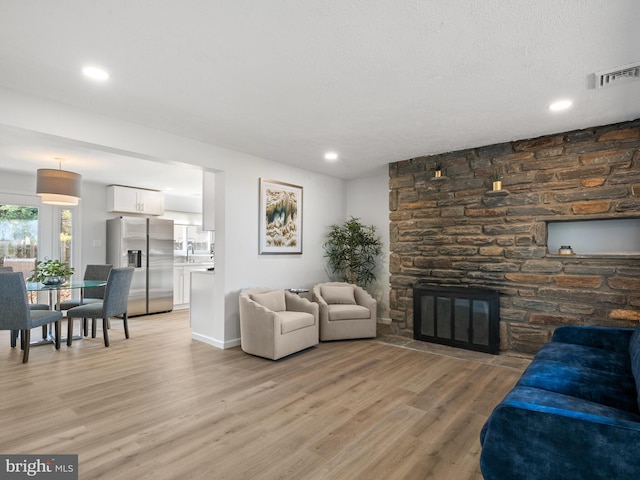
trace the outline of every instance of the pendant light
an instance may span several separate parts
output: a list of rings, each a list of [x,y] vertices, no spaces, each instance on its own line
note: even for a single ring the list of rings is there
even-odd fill
[[[40,196],[43,203],[48,204],[68,206],[77,206],[81,195],[81,175],[61,169],[61,161],[59,161],[59,169],[37,169],[37,179],[36,194]]]

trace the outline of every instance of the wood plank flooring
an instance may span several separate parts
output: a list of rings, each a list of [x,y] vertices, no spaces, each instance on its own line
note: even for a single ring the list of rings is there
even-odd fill
[[[487,416],[518,379],[527,361],[508,361],[506,366],[492,364],[496,356],[474,357],[474,361],[404,348],[372,340],[329,342],[276,362],[247,355],[239,347],[223,351],[191,339],[187,311],[130,319],[131,340],[125,340],[121,321],[112,320],[110,348],[104,348],[101,338],[80,340],[55,352],[52,346],[33,347],[28,365],[22,365],[20,349],[10,349],[8,332],[0,333],[0,454],[79,454],[79,479],[368,479],[481,479],[478,463],[480,449],[479,432]]]

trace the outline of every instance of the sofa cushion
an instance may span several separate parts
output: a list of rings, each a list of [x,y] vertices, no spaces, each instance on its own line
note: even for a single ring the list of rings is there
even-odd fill
[[[314,325],[315,320],[314,315],[305,312],[287,311],[282,311],[277,313],[277,317],[280,319],[281,325],[281,334],[289,333],[296,330]]]
[[[603,371],[631,375],[629,354],[625,352],[622,353],[604,349],[575,344],[561,343],[557,343],[551,342],[544,345],[540,351],[536,354],[536,360],[546,360],[562,362],[563,364],[584,367]]]
[[[329,305],[328,310],[328,317],[329,321],[340,320],[363,319],[367,319],[371,318],[371,313],[368,308],[358,305],[341,305],[337,304],[335,305]]]
[[[631,338],[629,346],[629,351],[631,363],[631,369],[633,376],[635,380],[638,408],[640,409],[640,325],[638,325],[635,330]]]
[[[272,311],[277,312],[286,311],[286,304],[284,290],[275,290],[271,291],[262,293],[254,293],[250,294],[250,298],[257,303]]]
[[[321,292],[322,298],[329,304],[346,304],[355,305],[356,303],[353,286],[349,285],[342,286],[321,286]]]
[[[561,362],[534,358],[534,360],[524,372],[517,385],[537,388],[570,396],[634,413],[638,412],[636,389],[633,377],[629,374],[620,374],[572,365]]]

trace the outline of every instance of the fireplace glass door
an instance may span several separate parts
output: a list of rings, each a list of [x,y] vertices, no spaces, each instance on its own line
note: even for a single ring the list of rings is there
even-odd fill
[[[491,353],[498,353],[499,341],[499,331],[498,327],[499,315],[499,302],[497,292],[490,290],[472,288],[419,286],[414,289],[414,338],[439,343]]]

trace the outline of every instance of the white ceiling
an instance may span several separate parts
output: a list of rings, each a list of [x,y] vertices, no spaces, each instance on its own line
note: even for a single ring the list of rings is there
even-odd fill
[[[396,160],[640,118],[640,80],[628,80],[600,90],[590,87],[593,72],[640,61],[640,3],[636,0],[547,0],[527,1],[481,0],[179,0],[56,0],[0,0],[0,86],[31,94],[273,160],[348,179],[370,175]],[[58,140],[2,128],[0,132],[0,168],[35,168],[33,152]],[[149,169],[143,164],[83,145],[62,142],[63,154],[95,158],[95,170],[80,171],[87,180],[113,174],[117,161],[126,161],[132,175]],[[81,78],[80,68],[89,62],[105,67],[113,78],[100,86]],[[560,98],[572,98],[574,106],[561,114],[548,111],[548,104]],[[341,160],[330,165],[321,158],[328,149],[338,151]]]

